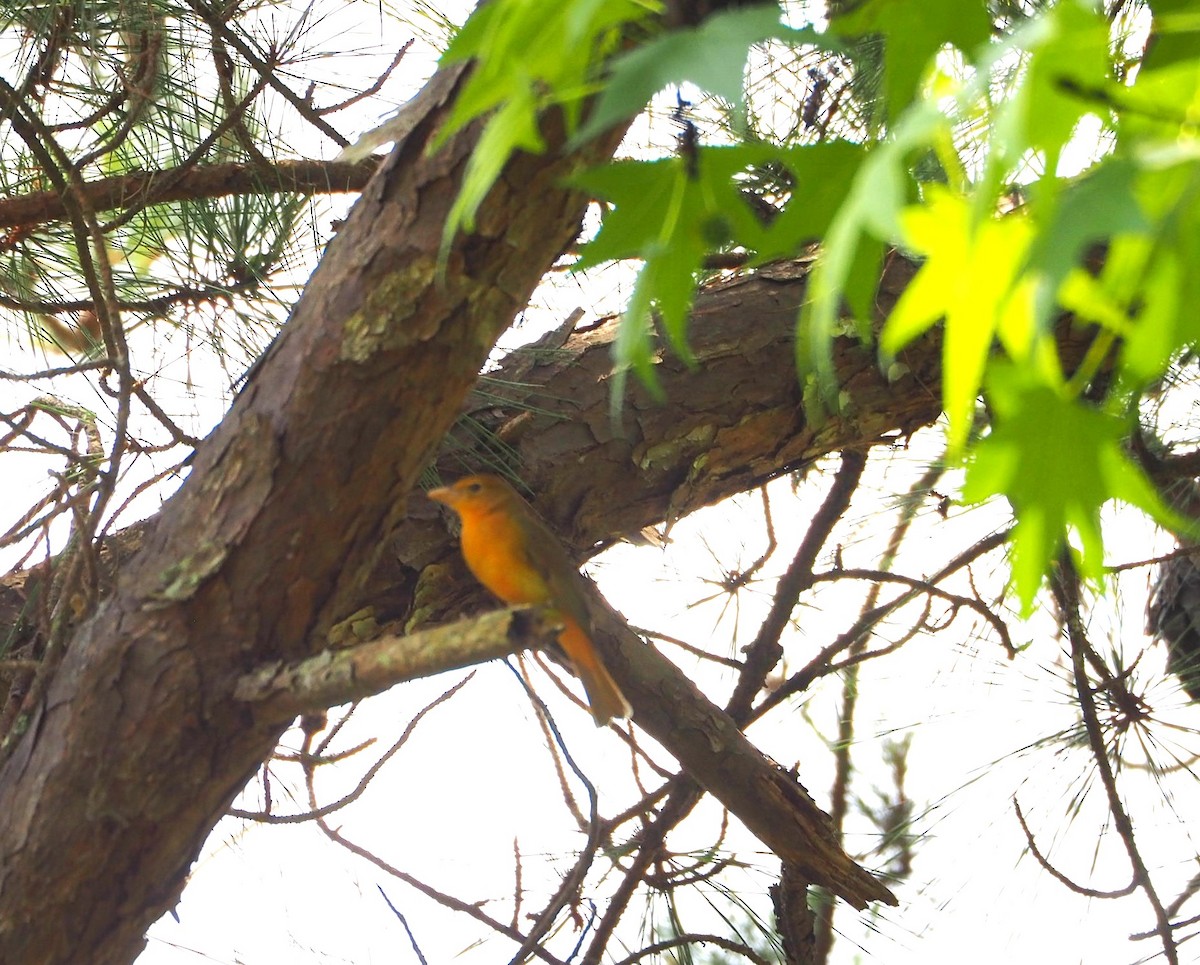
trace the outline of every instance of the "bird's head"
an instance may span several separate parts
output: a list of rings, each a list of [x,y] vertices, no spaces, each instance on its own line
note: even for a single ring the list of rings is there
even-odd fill
[[[510,504],[517,497],[515,491],[504,481],[497,476],[487,475],[472,475],[463,478],[448,486],[430,490],[427,495],[431,499],[448,506],[461,515],[465,513],[487,513]]]

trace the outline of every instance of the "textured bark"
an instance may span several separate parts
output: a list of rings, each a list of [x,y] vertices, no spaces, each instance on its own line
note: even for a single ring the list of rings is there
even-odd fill
[[[367,642],[329,648],[295,663],[271,662],[241,677],[235,686],[234,697],[253,705],[254,713],[285,719],[380,694],[400,682],[430,676],[511,655],[518,650],[552,646],[562,628],[540,611],[525,609],[503,609],[402,636],[376,630]]]
[[[844,853],[828,816],[818,807],[798,780],[760,752],[726,713],[711,703],[672,662],[634,634],[600,599],[593,600],[594,640],[604,650],[606,664],[635,709],[635,723],[675,755],[687,776],[711,793],[771,850],[811,882],[821,885],[859,909],[874,901],[897,904],[894,894]],[[331,649],[292,664],[271,664],[240,678],[234,693],[261,712],[294,715],[377,694],[395,683],[470,665],[552,641],[556,636],[526,614],[501,609],[470,620],[404,636],[383,633],[368,642],[341,649]]]
[[[266,661],[298,657],[363,591],[363,579],[403,510],[405,496],[454,417],[497,335],[511,323],[540,277],[577,231],[585,199],[559,186],[571,169],[611,154],[617,134],[575,156],[559,156],[560,135],[547,129],[548,155],[514,158],[479,213],[479,234],[456,240],[440,275],[437,260],[441,231],[478,131],[468,128],[433,155],[427,150],[461,74],[439,74],[410,105],[412,129],[380,167],[323,260],[291,318],[223,422],[199,450],[189,478],[147,531],[141,551],[121,569],[116,590],[77,629],[42,704],[28,710],[0,779],[0,961],[28,963],[128,963],[141,950],[145,928],[171,906],[208,831],[275,743],[289,718],[254,714],[232,695],[237,675]]]
[[[706,699],[672,662],[637,637],[614,613],[597,620],[599,646],[603,648],[608,667],[635,709],[635,722],[675,756],[686,774],[713,795],[788,866],[800,870],[809,882],[825,886],[833,893],[860,910],[873,900],[895,905],[897,901],[888,888],[855,863],[843,850],[827,814],[820,810],[797,779],[761,753],[740,730],[734,720]]]
[[[901,354],[902,374],[890,381],[879,369],[874,350],[846,337],[834,341],[835,368],[842,391],[843,412],[827,414],[818,426],[807,421],[793,359],[796,312],[804,301],[810,261],[775,265],[713,284],[698,296],[691,326],[692,347],[699,363],[694,371],[667,354],[658,368],[668,398],[659,404],[633,383],[619,434],[610,421],[608,387],[617,318],[605,318],[580,331],[560,330],[508,355],[480,384],[461,411],[505,445],[503,456],[456,429],[436,462],[444,479],[505,464],[534,492],[538,508],[581,560],[642,528],[680,517],[841,450],[900,440],[941,416],[941,344],[936,330]],[[461,572],[454,541],[435,505],[415,494],[386,537],[390,548],[339,617],[370,605],[377,621],[399,620],[414,629],[493,604],[470,583],[427,568],[437,561]],[[38,571],[8,576],[0,586],[0,633],[20,635],[20,614]],[[886,264],[877,304],[882,321],[916,268],[896,254]],[[1091,331],[1063,325],[1058,350],[1068,371],[1081,359],[1092,339]],[[109,541],[116,564],[131,555],[124,543],[139,547],[149,524],[137,524]]]
[[[655,403],[636,383],[631,388],[618,433],[610,420],[608,388],[617,320],[608,318],[586,331],[553,333],[508,357],[487,379],[466,409],[474,423],[493,433],[508,448],[503,457],[466,438],[444,450],[436,465],[446,479],[507,461],[534,495],[536,506],[581,559],[642,528],[680,517],[840,450],[900,441],[941,416],[942,343],[936,330],[901,355],[891,380],[880,369],[874,349],[845,336],[832,346],[843,409],[814,424],[807,418],[794,360],[795,320],[805,297],[809,261],[778,265],[712,285],[698,297],[691,325],[691,345],[699,366],[694,370],[667,354],[657,368],[667,402]],[[433,504],[415,497],[408,516],[390,536],[395,554],[385,558],[367,586],[368,598],[383,619],[399,619],[414,627],[488,604],[470,580],[448,579],[433,563],[461,569],[453,542]],[[916,269],[911,263],[895,254],[886,263],[877,301],[879,320],[885,318]],[[1091,331],[1063,324],[1058,341],[1067,371],[1081,360],[1092,340]]]
[[[815,924],[813,912],[809,909],[807,903],[810,881],[796,868],[785,861],[781,869],[780,880],[769,889],[774,908],[777,930],[780,936],[786,965],[814,965],[825,960],[817,954],[814,928]]]

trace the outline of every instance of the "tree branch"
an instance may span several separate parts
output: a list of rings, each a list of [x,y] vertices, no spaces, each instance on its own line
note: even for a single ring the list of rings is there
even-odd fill
[[[356,162],[308,160],[281,160],[263,166],[234,163],[189,166],[183,170],[169,169],[151,172],[129,174],[85,182],[79,192],[91,211],[96,212],[123,208],[135,202],[140,206],[206,198],[279,193],[292,193],[308,195],[357,192],[363,189],[380,163],[380,158],[372,157]],[[63,220],[69,212],[59,191],[40,191],[0,200],[0,228],[24,227]]]
[[[328,649],[294,663],[273,662],[241,676],[234,686],[234,698],[254,705],[256,715],[285,722],[296,716],[379,694],[399,683],[497,659],[527,648],[553,646],[560,627],[530,609],[503,609],[411,634],[385,633],[365,643],[343,649]]]
[[[1154,912],[1165,959],[1170,965],[1178,965],[1178,947],[1172,932],[1170,920],[1135,840],[1134,828],[1121,797],[1095,704],[1095,695],[1087,675],[1086,653],[1092,650],[1081,616],[1080,581],[1068,549],[1063,549],[1051,578],[1051,589],[1065,624],[1069,641],[1073,681],[1089,744],[1117,833],[1125,849],[1131,865],[1133,881],[1145,894]]]
[[[730,716],[744,724],[749,714],[752,703],[768,675],[782,657],[781,635],[790,621],[801,594],[814,583],[814,565],[833,528],[846,511],[861,478],[866,464],[866,455],[860,451],[848,450],[842,453],[842,462],[823,503],[814,516],[795,556],[777,583],[771,606],[754,640],[745,649],[745,664],[726,709]]]
[[[597,645],[603,649],[606,664],[634,708],[638,725],[670,750],[690,777],[711,793],[774,853],[805,875],[810,882],[823,885],[858,909],[875,900],[895,905],[897,900],[887,888],[860,867],[843,850],[835,838],[827,815],[818,808],[799,781],[756,749],[729,716],[700,693],[673,663],[635,636],[616,613],[608,610],[594,613]]]

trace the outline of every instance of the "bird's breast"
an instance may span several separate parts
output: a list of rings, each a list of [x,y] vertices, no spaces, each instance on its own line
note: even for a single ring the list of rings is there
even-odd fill
[[[461,538],[463,557],[476,579],[502,600],[512,604],[536,604],[546,602],[548,592],[542,576],[529,564],[524,535],[518,522],[501,514],[493,513],[473,519],[465,519]]]

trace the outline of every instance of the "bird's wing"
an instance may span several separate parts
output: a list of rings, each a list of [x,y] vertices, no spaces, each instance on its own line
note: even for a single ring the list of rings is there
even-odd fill
[[[570,558],[559,540],[542,520],[531,515],[527,523],[536,530],[534,537],[526,541],[524,549],[528,562],[540,575],[548,588],[551,601],[555,607],[574,619],[582,628],[591,629],[591,620],[587,606],[583,579],[575,562]]]

